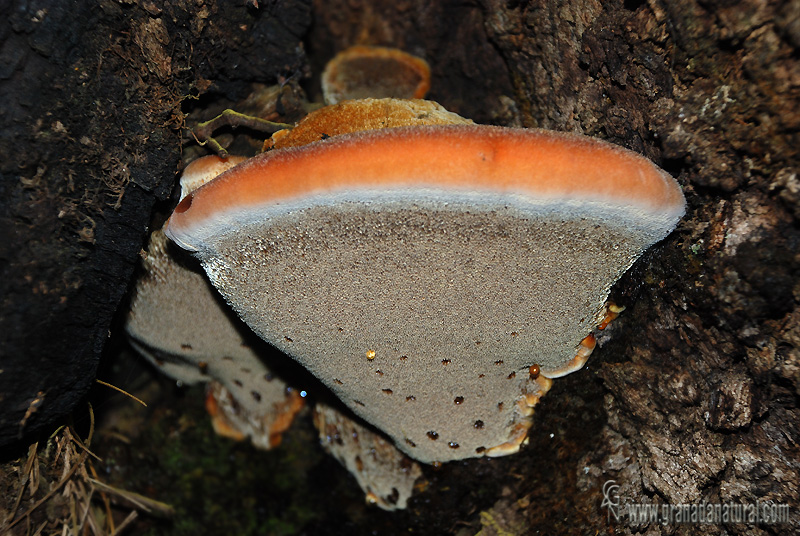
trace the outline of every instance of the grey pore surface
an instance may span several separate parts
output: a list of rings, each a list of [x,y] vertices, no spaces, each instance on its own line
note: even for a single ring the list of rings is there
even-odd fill
[[[444,461],[477,456],[512,439],[516,427],[527,419],[521,408],[527,394],[541,394],[538,385],[529,378],[528,367],[537,363],[544,374],[559,369],[576,355],[576,347],[600,319],[609,288],[647,246],[657,239],[602,218],[558,216],[558,212],[543,210],[540,215],[500,205],[493,209],[437,202],[420,205],[405,203],[343,203],[311,207],[248,225],[210,239],[199,253],[209,277],[244,321],[265,339],[293,357],[329,386],[354,412],[388,434],[402,451],[423,462]]]
[[[406,509],[408,499],[413,494],[415,481],[423,474],[419,465],[394,447],[388,440],[334,408],[323,403],[318,403],[314,409],[314,422],[319,432],[319,439],[324,449],[338,460],[356,479],[367,497],[367,501],[375,504],[385,510]]]
[[[251,346],[251,342],[263,345],[227,306],[197,267],[181,263],[171,255],[168,241],[160,229],[152,234],[144,264],[145,273],[137,283],[126,325],[126,329],[132,344],[141,354],[171,377],[188,384],[216,379],[228,390],[249,416],[259,421],[250,433],[262,428],[266,431],[263,437],[252,435],[253,443],[262,448],[269,448],[269,430],[287,396],[287,385],[273,375]]]

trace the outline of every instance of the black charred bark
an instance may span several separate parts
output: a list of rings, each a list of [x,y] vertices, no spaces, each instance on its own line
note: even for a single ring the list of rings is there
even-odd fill
[[[234,98],[243,96],[250,82],[274,83],[279,76],[289,77],[305,68],[300,42],[310,22],[310,6],[304,1],[283,1],[257,9],[238,2],[203,0],[194,2],[30,1],[1,0],[0,5],[0,93],[4,99],[0,111],[0,199],[0,301],[0,446],[36,432],[70,410],[92,384],[100,355],[108,339],[113,316],[127,291],[155,202],[168,199],[180,161],[183,115],[187,100],[216,94]]]

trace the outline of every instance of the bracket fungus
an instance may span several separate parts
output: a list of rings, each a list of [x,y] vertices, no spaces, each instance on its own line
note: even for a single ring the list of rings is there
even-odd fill
[[[405,508],[418,480],[423,474],[419,465],[394,447],[387,439],[327,404],[319,403],[314,408],[313,417],[323,448],[338,460],[356,479],[366,496],[367,502],[376,505],[385,510],[393,510]]]
[[[338,53],[326,66],[321,81],[325,102],[329,104],[335,104],[349,99],[380,98],[419,99],[424,97],[430,88],[430,69],[427,63],[422,59],[397,49],[372,46],[355,46]]]
[[[177,259],[161,229],[152,233],[144,259],[144,275],[138,280],[125,326],[130,342],[135,349],[169,376],[186,384],[209,382],[206,403],[216,432],[239,440],[249,437],[255,446],[268,449],[280,444],[281,436],[303,405],[302,397],[266,367],[255,346],[265,346],[230,310],[207,280],[200,267],[186,262],[194,259]],[[185,170],[181,182],[183,195],[244,159],[237,156],[224,160],[213,155],[193,161]]]
[[[425,463],[514,453],[527,435],[533,407],[555,378],[581,368],[594,345],[590,332],[607,317],[606,299],[610,288],[644,250],[671,232],[684,212],[685,199],[676,181],[642,156],[602,141],[572,134],[465,124],[444,124],[366,130],[266,152],[230,169],[181,200],[165,228],[169,238],[199,258],[210,280],[236,312],[258,335],[302,364],[333,391],[355,413],[388,435],[400,450]]]
[[[305,402],[299,391],[290,387],[283,378],[268,367],[267,346],[240,321],[209,283],[202,270],[169,244],[161,228],[152,234],[143,260],[144,274],[137,283],[125,327],[131,344],[139,353],[169,376],[185,384],[207,382],[206,406],[216,433],[237,440],[249,438],[256,447],[269,450],[280,443],[282,434],[291,424]],[[314,409],[314,418],[323,448],[338,460],[352,473],[364,491],[368,502],[386,510],[405,508],[421,470],[418,464],[400,452],[387,440],[343,412],[319,402]],[[233,156],[224,159],[208,155],[189,163],[181,177],[181,198],[246,158]]]
[[[231,155],[224,158],[213,156],[205,156],[192,161],[186,167],[181,175],[180,184],[181,189],[180,198],[182,200],[190,193],[228,169],[245,161],[246,157]]]
[[[378,99],[364,99],[347,101],[334,105],[326,106],[313,111],[301,120],[294,128],[278,131],[265,143],[265,149],[280,149],[299,146],[335,136],[362,131],[411,126],[454,124],[474,124],[471,120],[449,111],[436,102],[419,99],[396,99],[392,98]]]

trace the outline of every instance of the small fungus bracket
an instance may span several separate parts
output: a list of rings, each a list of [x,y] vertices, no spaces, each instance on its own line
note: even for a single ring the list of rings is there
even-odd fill
[[[623,312],[627,308],[624,306],[618,306],[612,302],[608,302],[606,305],[603,319],[597,327],[598,330],[603,330]]]
[[[248,128],[257,132],[272,134],[280,130],[289,129],[294,128],[291,124],[275,122],[237,112],[231,109],[226,109],[222,113],[208,121],[199,123],[192,131],[193,136],[199,145],[204,146],[208,144],[213,151],[221,157],[226,158],[228,153],[213,136],[214,132],[218,129],[224,127],[228,127],[237,128],[241,127]]]

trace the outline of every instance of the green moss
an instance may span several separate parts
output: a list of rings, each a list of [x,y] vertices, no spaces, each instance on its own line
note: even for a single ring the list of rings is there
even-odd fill
[[[194,535],[199,534],[278,535],[295,533],[318,515],[313,498],[314,491],[306,488],[313,480],[307,474],[321,458],[321,452],[309,430],[304,426],[295,427],[287,433],[281,446],[269,452],[259,451],[246,442],[237,442],[215,435],[202,405],[203,389],[193,389],[171,409],[154,414],[135,443],[129,447],[126,486],[172,505],[176,511],[174,519],[155,523],[146,533],[150,535]],[[122,460],[118,452],[106,459]]]

